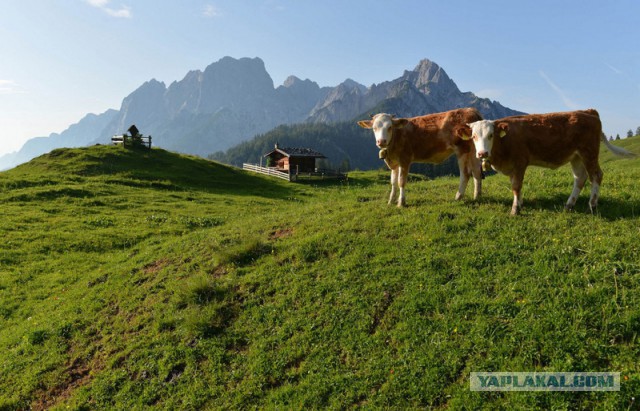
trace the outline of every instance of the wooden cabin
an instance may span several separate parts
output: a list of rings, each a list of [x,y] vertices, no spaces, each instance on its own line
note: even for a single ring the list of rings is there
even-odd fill
[[[327,158],[324,155],[314,150],[307,148],[280,148],[276,142],[274,150],[264,155],[267,160],[267,166],[276,168],[279,171],[295,173],[312,173],[316,171],[316,159],[321,158]]]
[[[347,179],[347,175],[338,171],[319,168],[316,163],[316,159],[322,159],[327,157],[313,149],[305,148],[280,148],[276,142],[274,150],[263,155],[266,160],[266,167],[256,164],[243,163],[243,169],[291,181],[312,180],[321,179],[319,180],[332,179],[343,180]]]

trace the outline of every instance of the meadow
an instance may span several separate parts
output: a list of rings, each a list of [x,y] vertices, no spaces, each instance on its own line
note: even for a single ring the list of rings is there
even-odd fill
[[[598,214],[588,213],[588,184],[572,213],[562,210],[573,183],[568,166],[555,171],[531,168],[525,178],[522,216],[509,216],[512,199],[508,178],[497,174],[485,178],[483,199],[454,202],[457,177],[428,179],[412,174],[405,209],[387,206],[388,171],[352,172],[345,183],[295,184],[255,175],[210,161],[156,149],[148,151],[96,146],[79,149],[59,149],[0,175],[0,353],[0,410],[36,409],[347,409],[351,408],[476,409],[585,409],[628,410],[640,408],[640,259],[640,160],[615,159],[603,151],[601,164],[605,173]],[[469,379],[471,371],[597,371],[622,373],[619,392],[470,392]],[[616,143],[640,154],[640,136]]]

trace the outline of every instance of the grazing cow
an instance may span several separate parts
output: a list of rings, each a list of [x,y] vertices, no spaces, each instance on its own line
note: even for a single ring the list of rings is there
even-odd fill
[[[592,213],[596,210],[603,173],[598,162],[600,142],[604,142],[607,148],[618,156],[635,155],[628,151],[610,144],[602,133],[601,122],[597,110],[590,109],[581,111],[514,116],[492,121],[485,120],[473,122],[458,131],[461,138],[472,139],[475,145],[477,157],[483,159],[483,168],[488,160],[492,168],[510,177],[514,197],[511,214],[515,215],[519,213],[522,206],[521,190],[526,167],[532,165],[555,169],[570,162],[574,177],[573,190],[565,206],[567,210],[572,210],[588,176],[591,183],[591,194],[589,203]]]
[[[399,187],[399,194],[397,202],[398,208],[406,205],[405,194],[404,190],[407,180],[410,164],[414,162],[440,163],[454,153],[457,155],[460,172],[460,185],[455,199],[461,199],[464,195],[469,178],[473,175],[474,179],[474,200],[481,194],[482,171],[480,161],[474,155],[474,147],[472,143],[458,137],[457,129],[463,127],[468,123],[483,119],[477,109],[467,108],[439,113],[410,118],[396,118],[391,115],[382,113],[374,115],[371,120],[357,122],[362,128],[373,129],[376,140],[376,145],[381,149],[380,154],[391,171],[391,193],[389,199],[389,204],[393,203],[396,195],[397,187]]]

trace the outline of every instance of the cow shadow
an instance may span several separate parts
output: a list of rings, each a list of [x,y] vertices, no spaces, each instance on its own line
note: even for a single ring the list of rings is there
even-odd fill
[[[626,201],[613,198],[604,197],[599,199],[597,211],[593,215],[606,220],[613,221],[623,219],[636,219],[640,218],[640,202],[636,201]],[[583,208],[585,212],[589,213],[588,199],[583,200]]]
[[[527,198],[525,195],[521,215],[526,217],[529,213],[535,210],[542,210],[561,213],[569,212],[579,214],[591,214],[589,206],[589,197],[586,195],[581,195],[572,211],[566,211],[564,207],[567,200],[567,196],[563,194],[541,197],[533,197]],[[640,218],[640,202],[609,197],[600,197],[598,207],[593,216],[607,220],[612,221],[623,219],[636,219]],[[512,197],[504,198],[489,195],[475,201],[479,204],[487,204],[502,205],[509,211],[513,201]]]

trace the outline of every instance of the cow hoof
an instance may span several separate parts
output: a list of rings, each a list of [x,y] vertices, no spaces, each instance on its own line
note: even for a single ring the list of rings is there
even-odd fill
[[[574,206],[572,205],[568,205],[567,203],[564,208],[565,212],[573,212],[574,210]]]
[[[461,200],[463,199],[463,195],[462,194],[458,192],[457,194],[456,192],[455,199],[457,201]]]

